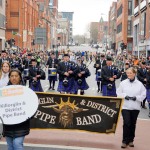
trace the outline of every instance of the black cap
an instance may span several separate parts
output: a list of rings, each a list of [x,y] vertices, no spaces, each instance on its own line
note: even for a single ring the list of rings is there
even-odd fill
[[[112,57],[107,57],[107,61],[112,61]]]
[[[146,62],[142,62],[142,65],[146,65]]]
[[[129,65],[129,63],[125,63],[125,65]]]
[[[101,57],[105,57],[104,53],[103,55],[102,53]]]
[[[56,55],[53,53],[51,53],[51,55]]]
[[[30,53],[28,53],[28,56],[32,56],[32,54]]]
[[[63,55],[64,57],[67,56],[69,57],[69,53],[68,55],[67,53]]]
[[[14,53],[13,51],[13,55],[16,55],[15,51]]]

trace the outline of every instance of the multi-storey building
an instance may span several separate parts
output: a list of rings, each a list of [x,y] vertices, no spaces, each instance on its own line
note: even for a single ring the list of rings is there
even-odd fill
[[[50,29],[51,27],[50,35],[51,37],[50,36],[51,40],[51,47],[55,48],[57,44],[57,35],[58,21],[58,0],[50,0],[50,23],[51,21]]]
[[[111,8],[110,6],[109,15],[109,22],[108,20],[109,25],[108,29],[109,39],[109,46],[111,49],[116,50],[116,26],[117,12],[117,2],[113,2]]]
[[[119,51],[120,47],[120,45],[122,42],[127,45],[127,51],[128,53],[132,53],[133,45],[133,30],[132,26],[134,25],[132,25],[133,19],[133,0],[118,0],[117,3],[117,23],[116,21],[117,26],[116,33],[117,31],[116,40],[116,47]]]
[[[133,54],[137,55],[139,58],[141,55],[146,56],[150,56],[150,0],[134,0],[134,20],[133,24],[134,32],[134,47]]]
[[[59,18],[58,21],[58,31],[57,29],[58,33],[57,38],[58,45],[62,45],[60,46],[64,45],[67,45],[69,42],[69,38],[70,24],[69,26],[70,22],[67,18]]]
[[[62,16],[62,18],[66,18],[70,21],[69,26],[70,24],[70,28],[69,31],[70,29],[69,34],[69,42],[71,42],[72,44],[73,40],[73,16],[74,12],[59,12],[59,16]]]
[[[102,44],[106,46],[108,46],[108,21],[104,21],[103,18],[104,17],[101,17],[98,27],[98,43]]]
[[[34,30],[39,24],[39,17],[38,6],[36,0],[28,1],[30,0],[15,0],[15,3],[14,0],[7,0],[6,3],[6,22],[7,20],[6,29],[6,40],[15,39],[15,45],[19,47],[20,48],[26,48],[30,49],[34,48]]]
[[[5,3],[6,4],[5,0],[0,0],[0,50],[4,49],[5,45],[5,30],[6,26],[5,28],[6,21],[5,16],[5,5],[6,7]]]

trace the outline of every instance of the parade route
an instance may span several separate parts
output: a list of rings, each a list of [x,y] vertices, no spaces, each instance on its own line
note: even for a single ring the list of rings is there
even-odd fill
[[[25,150],[75,150],[121,150],[122,130],[122,119],[121,117],[115,134],[105,135],[107,134],[101,134],[86,132],[61,130],[31,130],[30,135],[26,136],[25,143]],[[149,120],[145,119],[138,119],[137,124],[135,142],[134,141],[135,146],[134,148],[128,147],[125,149],[129,150],[133,150],[131,149],[138,150],[147,150],[150,146],[150,141],[149,143],[150,135],[150,134],[148,134],[150,124]],[[3,139],[1,144],[0,142],[0,149],[5,150],[6,150],[5,140]]]

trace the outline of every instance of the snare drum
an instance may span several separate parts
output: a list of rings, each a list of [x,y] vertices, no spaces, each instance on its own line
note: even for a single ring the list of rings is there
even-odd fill
[[[24,69],[23,73],[24,77],[28,77],[29,75],[29,69]]]
[[[57,72],[56,68],[49,68],[48,71],[48,76],[57,76]]]
[[[97,70],[97,77],[100,78],[101,78],[101,69]]]

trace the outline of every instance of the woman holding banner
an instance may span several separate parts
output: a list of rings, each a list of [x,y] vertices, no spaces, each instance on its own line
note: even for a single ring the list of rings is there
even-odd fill
[[[8,149],[9,150],[23,150],[23,144],[25,136],[29,134],[30,128],[30,121],[28,120],[24,122],[19,124],[11,125],[4,125],[4,133],[3,133],[6,138]],[[11,70],[9,74],[9,81],[8,85],[24,85],[22,78],[21,73],[19,70],[15,69],[13,70]]]
[[[142,83],[135,78],[137,72],[135,68],[131,67],[132,68],[127,69],[126,73],[128,78],[120,83],[119,87],[117,90],[117,96],[121,96],[121,97],[125,98],[122,110],[123,122],[123,137],[122,144],[121,148],[126,148],[128,144],[130,147],[134,147],[133,140],[134,142],[136,124],[137,118],[141,108],[141,103],[146,96],[146,90]]]
[[[6,62],[3,62],[1,67],[0,74],[0,88],[1,88],[7,85],[9,80],[8,73],[9,75],[10,70],[10,66],[9,62],[5,61]]]

